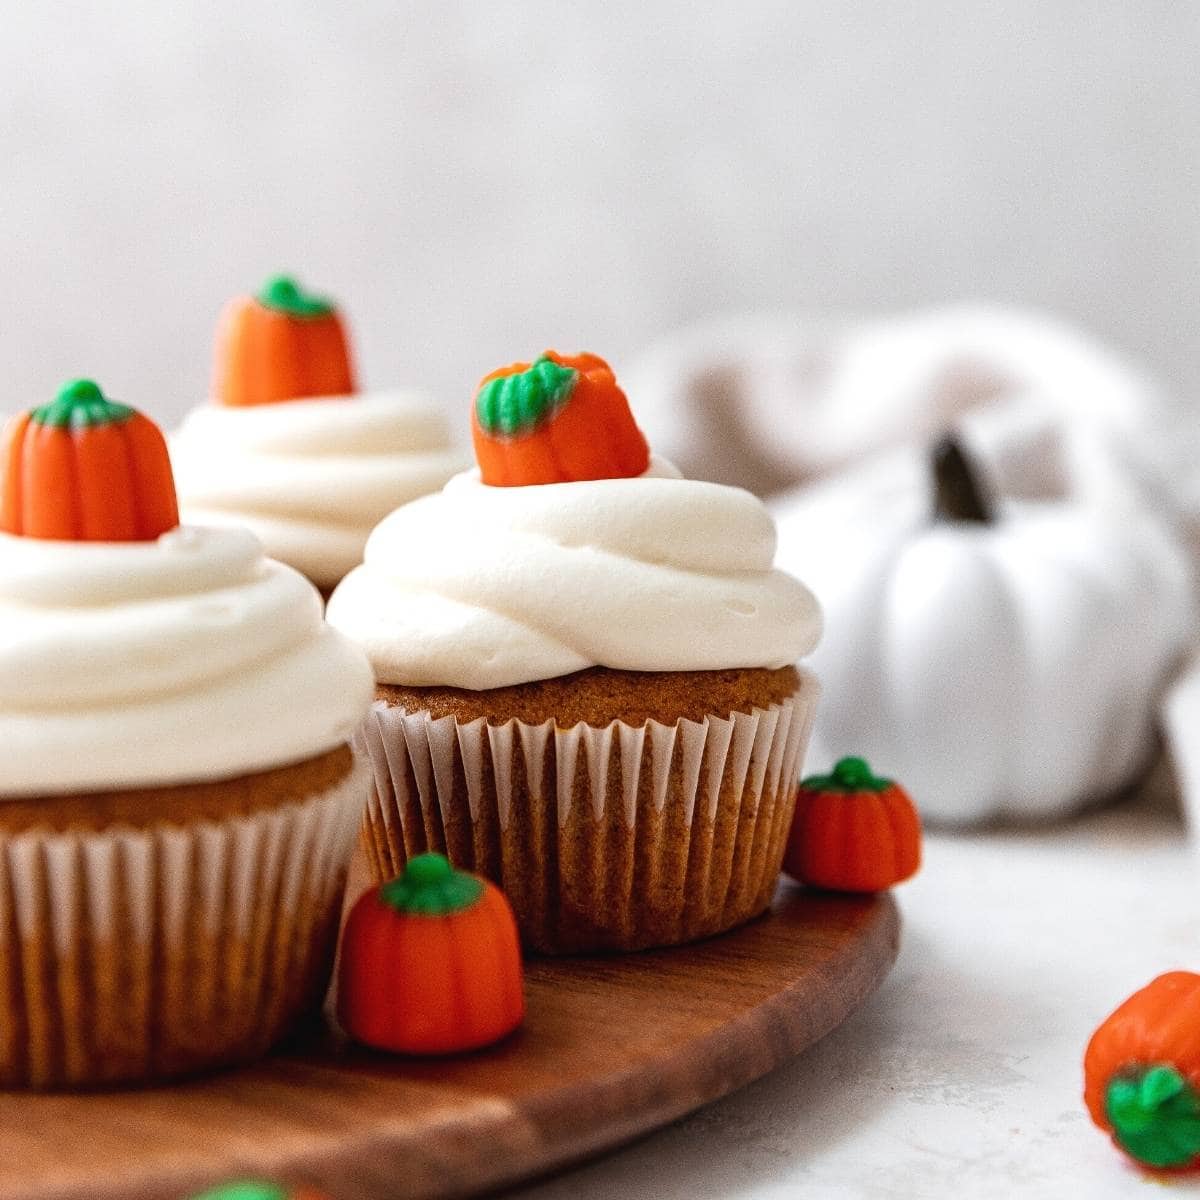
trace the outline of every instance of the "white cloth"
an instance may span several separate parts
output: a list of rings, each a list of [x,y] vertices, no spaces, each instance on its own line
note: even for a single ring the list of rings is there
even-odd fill
[[[626,388],[651,443],[688,475],[748,487],[763,495],[817,478],[879,450],[904,444],[923,445],[968,414],[1004,410],[981,440],[1010,450],[996,466],[1011,473],[1000,481],[1006,490],[1025,496],[1063,485],[1099,496],[1133,485],[1176,510],[1190,489],[1186,481],[1168,490],[1172,421],[1168,403],[1146,374],[1093,339],[1047,315],[995,306],[960,305],[865,320],[770,315],[716,320],[682,331],[649,350],[625,375]],[[1194,488],[1200,513],[1200,480]]]

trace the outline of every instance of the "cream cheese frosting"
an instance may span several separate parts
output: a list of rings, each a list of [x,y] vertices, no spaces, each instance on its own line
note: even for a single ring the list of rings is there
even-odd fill
[[[325,397],[240,407],[206,404],[191,411],[170,444],[183,520],[197,525],[247,526],[260,538],[270,555],[298,569],[321,588],[330,588],[360,562],[369,531],[396,506],[440,488],[465,462],[465,455],[454,447],[443,414],[431,400],[414,392],[385,392],[341,397]]]
[[[145,543],[70,543],[0,535],[0,798],[221,780],[313,758],[345,742],[369,708],[374,685],[363,652],[322,622],[320,599],[310,583],[289,567],[264,557],[259,542],[247,531],[182,527]]]
[[[593,666],[644,672],[788,666],[812,650],[821,633],[818,602],[803,584],[773,567],[777,535],[771,517],[759,499],[739,488],[683,479],[673,465],[657,457],[639,477],[516,487],[489,487],[475,470],[457,475],[443,490],[397,509],[376,528],[367,542],[364,563],[349,574],[330,599],[327,620],[365,648],[380,682],[412,686],[443,685],[479,690],[551,678]]]

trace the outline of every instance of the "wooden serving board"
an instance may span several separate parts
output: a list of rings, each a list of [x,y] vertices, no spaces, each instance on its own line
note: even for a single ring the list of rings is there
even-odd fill
[[[728,935],[692,946],[618,957],[536,960],[529,963],[526,1027],[497,1047],[468,1056],[436,1061],[390,1058],[349,1045],[332,1033],[321,1033],[256,1066],[170,1087],[92,1095],[0,1095],[0,1200],[178,1200],[229,1177],[255,1177],[320,1186],[335,1200],[468,1196],[550,1171],[625,1142],[748,1083],[809,1046],[848,1016],[883,979],[898,952],[899,920],[891,897],[848,899],[782,886],[772,914]]]

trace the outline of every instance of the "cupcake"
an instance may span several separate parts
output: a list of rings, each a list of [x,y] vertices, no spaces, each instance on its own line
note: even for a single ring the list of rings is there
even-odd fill
[[[266,558],[248,530],[179,527],[166,445],[154,424],[79,380],[50,403],[9,422],[0,459],[0,905],[0,1087],[51,1088],[156,1080],[247,1060],[263,1053],[319,1002],[326,987],[345,877],[368,787],[347,742],[370,705],[372,679],[363,653],[323,623],[318,594],[296,571]]]
[[[250,527],[271,555],[303,572],[325,595],[360,559],[370,529],[396,506],[439,488],[465,464],[452,444],[444,418],[434,401],[415,391],[358,393],[344,328],[331,302],[302,292],[292,280],[281,277],[270,280],[256,297],[236,298],[225,310],[218,329],[212,399],[188,414],[171,445],[183,517],[194,524]]]
[[[518,363],[485,377],[475,400],[471,425],[480,469],[454,477],[441,492],[397,509],[370,535],[363,565],[350,573],[330,599],[328,620],[366,649],[377,678],[376,702],[356,744],[373,769],[365,833],[376,878],[395,876],[409,857],[432,849],[500,884],[514,906],[525,944],[548,953],[635,949],[690,941],[731,928],[764,911],[774,892],[817,694],[814,677],[796,665],[820,637],[820,612],[808,589],[772,567],[776,533],[764,506],[746,490],[684,479],[670,463],[652,456],[609,367],[596,356],[547,353],[532,364]]]

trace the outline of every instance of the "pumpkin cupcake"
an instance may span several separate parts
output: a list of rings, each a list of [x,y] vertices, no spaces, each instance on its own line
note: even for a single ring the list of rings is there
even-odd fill
[[[452,444],[443,414],[432,400],[416,391],[358,392],[345,327],[330,301],[303,292],[291,278],[272,278],[257,295],[232,300],[218,326],[211,402],[190,412],[171,444],[184,519],[198,524],[248,526],[262,541],[268,554],[298,569],[325,594],[360,560],[368,532],[397,505],[440,488],[465,463]]]
[[[179,527],[173,482],[162,435],[143,415],[106,400],[94,384],[77,380],[48,405],[15,417],[7,427],[0,457],[0,815],[0,1087],[75,1087],[160,1079],[260,1056],[324,995],[347,864],[367,792],[347,739],[370,705],[371,674],[362,653],[322,622],[319,596],[297,572],[268,559],[249,531]]]
[[[364,564],[349,574],[330,599],[329,621],[364,646],[376,670],[377,700],[358,742],[374,772],[366,828],[375,874],[390,879],[410,856],[432,850],[499,883],[514,906],[525,944],[550,953],[631,949],[683,942],[720,932],[763,912],[775,888],[817,693],[814,678],[794,665],[819,639],[820,609],[804,585],[774,569],[775,529],[762,503],[741,489],[685,480],[670,463],[652,457],[610,369],[596,356],[547,353],[532,364],[518,363],[485,377],[475,399],[471,424],[480,469],[457,476],[444,489],[393,512],[369,537]]]

